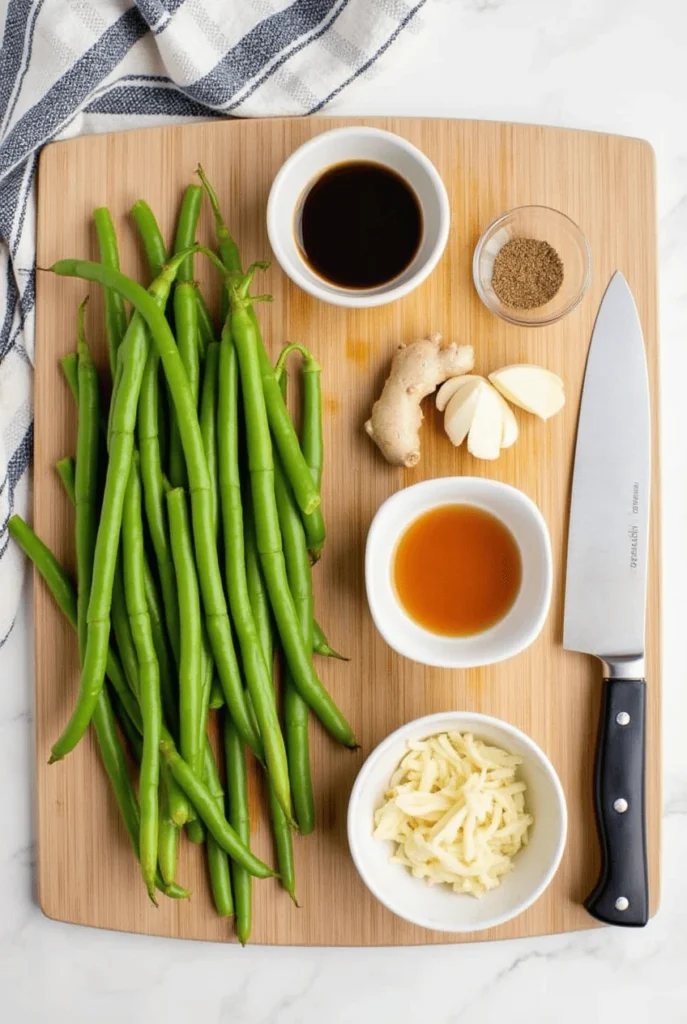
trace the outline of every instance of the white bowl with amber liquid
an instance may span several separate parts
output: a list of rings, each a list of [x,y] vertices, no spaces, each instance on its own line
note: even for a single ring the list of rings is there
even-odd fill
[[[524,651],[539,635],[549,611],[552,587],[552,555],[548,528],[540,510],[530,498],[518,489],[496,481],[474,477],[447,477],[421,482],[395,493],[380,506],[369,529],[366,546],[365,573],[368,604],[376,627],[389,646],[405,657],[426,665],[447,668],[473,668],[503,661]],[[427,511],[450,505],[472,505],[496,518],[510,532],[520,555],[520,582],[514,600],[504,615],[486,629],[466,635],[449,635],[435,632],[418,623],[405,608],[394,581],[394,565],[399,542],[410,526]],[[449,568],[460,574],[461,565]],[[470,578],[465,578],[465,587],[470,588]]]

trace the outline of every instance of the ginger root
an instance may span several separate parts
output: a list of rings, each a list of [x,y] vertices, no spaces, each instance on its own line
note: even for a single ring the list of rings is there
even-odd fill
[[[420,402],[447,379],[469,372],[474,367],[474,355],[472,346],[459,346],[455,343],[443,345],[440,333],[429,337],[399,348],[393,356],[389,375],[379,398],[374,404],[370,418],[365,425],[366,431],[378,446],[386,460],[392,464],[414,467],[420,459],[419,431],[423,418]]]

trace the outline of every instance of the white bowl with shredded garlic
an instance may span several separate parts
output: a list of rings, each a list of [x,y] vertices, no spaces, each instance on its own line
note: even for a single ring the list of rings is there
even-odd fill
[[[451,932],[476,932],[499,925],[523,912],[541,896],[556,872],[566,843],[567,821],[566,801],[556,771],[542,750],[519,729],[499,719],[471,712],[449,712],[422,717],[396,730],[369,755],[354,784],[348,811],[348,836],[352,857],[365,884],[389,910],[410,922],[432,930]]]

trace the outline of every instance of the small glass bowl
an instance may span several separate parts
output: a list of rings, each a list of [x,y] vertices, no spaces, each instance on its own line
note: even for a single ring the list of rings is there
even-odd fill
[[[585,295],[591,281],[591,255],[588,242],[581,230],[568,216],[550,207],[533,205],[515,208],[499,217],[488,226],[478,241],[473,258],[473,277],[477,292],[488,309],[509,323],[524,326],[540,326],[554,323],[572,311]],[[494,261],[501,248],[514,237],[532,238],[548,242],[558,253],[563,263],[564,279],[556,295],[544,305],[531,309],[521,309],[504,304],[495,293],[491,283]]]

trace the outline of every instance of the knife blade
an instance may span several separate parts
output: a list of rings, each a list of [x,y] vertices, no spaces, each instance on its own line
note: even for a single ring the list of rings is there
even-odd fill
[[[595,918],[614,925],[643,926],[649,918],[644,796],[645,756],[645,684],[644,676],[645,622],[651,474],[650,455],[651,433],[647,364],[640,321],[631,291],[622,273],[614,273],[597,313],[587,360],[579,414],[573,474],[567,559],[563,643],[565,649],[597,656],[603,665],[603,694],[595,773],[595,808],[602,858],[600,878],[584,905]]]

